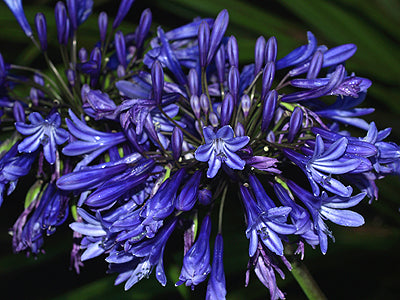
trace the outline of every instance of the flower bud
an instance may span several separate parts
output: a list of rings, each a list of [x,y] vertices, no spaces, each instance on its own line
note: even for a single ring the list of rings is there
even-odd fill
[[[246,94],[244,94],[241,99],[241,107],[245,118],[247,118],[251,105],[251,101],[250,97]]]
[[[72,29],[74,31],[76,30],[78,26],[77,15],[77,0],[66,0],[67,7]]]
[[[235,131],[235,135],[238,137],[241,136],[245,136],[245,131],[244,127],[242,123],[238,122],[236,125]]]
[[[99,15],[98,20],[98,24],[100,35],[100,40],[102,44],[104,44],[106,39],[107,30],[108,24],[108,18],[107,13],[103,12],[102,11]]]
[[[219,121],[217,116],[214,112],[210,112],[209,117],[210,124],[214,127],[217,127],[219,125]]]
[[[64,44],[64,37],[66,29],[67,16],[65,4],[60,1],[56,3],[55,10],[55,19],[57,31],[57,35],[59,44]]]
[[[202,171],[196,171],[186,183],[183,188],[176,201],[175,206],[176,209],[182,211],[188,211],[192,209],[197,199],[198,195],[199,186],[202,173]]]
[[[268,62],[264,68],[263,72],[262,83],[261,99],[264,100],[265,100],[266,96],[272,85],[273,79],[274,81],[275,71],[275,63],[273,62]]]
[[[211,33],[210,38],[209,49],[207,57],[207,64],[210,64],[219,46],[227,28],[229,20],[229,15],[226,9],[224,9],[219,13],[214,22]]]
[[[221,126],[224,126],[229,124],[232,114],[234,106],[234,101],[232,95],[228,92],[223,100],[221,110]]]
[[[15,101],[14,103],[13,110],[13,115],[16,122],[25,122],[25,113],[24,109],[22,105],[19,101]]]
[[[228,78],[228,88],[233,98],[233,102],[235,106],[238,101],[239,88],[239,84],[240,76],[237,67],[232,66],[229,71]]]
[[[199,91],[199,79],[197,73],[195,69],[190,69],[188,77],[188,82],[189,90],[191,95],[198,95]]]
[[[120,31],[118,31],[115,35],[115,46],[118,59],[119,63],[126,68],[127,66],[126,50],[125,39],[123,33]]]
[[[212,194],[210,190],[206,189],[201,189],[198,194],[198,199],[199,203],[206,206],[207,205],[211,204],[212,198]]]
[[[43,13],[37,13],[35,17],[35,24],[38,35],[39,43],[40,41],[40,46],[42,51],[46,51],[47,49],[47,26],[46,19]]]
[[[115,29],[118,27],[129,11],[134,1],[135,0],[122,0],[119,7],[116,18],[115,19],[113,23],[112,28]]]
[[[303,117],[303,112],[301,108],[300,107],[296,107],[293,112],[289,122],[289,129],[288,136],[287,138],[289,143],[293,142],[293,140],[295,136],[301,128],[302,127]]]
[[[277,41],[275,37],[273,36],[269,38],[266,44],[265,55],[265,59],[266,63],[270,62],[274,62],[276,61],[277,51]]]
[[[227,48],[227,52],[228,58],[230,65],[235,67],[238,68],[239,66],[238,50],[238,46],[236,38],[233,36],[231,36],[228,41]]]
[[[201,94],[200,99],[200,105],[205,115],[207,115],[209,108],[209,101],[206,95],[205,94]]]
[[[210,31],[207,22],[203,21],[199,26],[198,39],[199,54],[200,66],[201,68],[205,68],[207,65],[207,56],[209,48]]]
[[[180,128],[179,127],[175,127],[172,133],[171,144],[171,146],[173,154],[173,158],[177,161],[178,161],[180,156],[182,152],[183,134]]]
[[[143,43],[148,34],[152,21],[152,15],[151,10],[147,8],[142,13],[139,23],[139,25],[135,34],[136,40],[136,47],[140,49],[143,47]]]
[[[22,5],[22,1],[20,0],[4,0],[4,1],[14,15],[16,19],[26,35],[26,36],[31,37],[32,37],[32,30],[26,18]]]
[[[192,95],[190,99],[190,102],[192,110],[195,115],[197,119],[200,119],[200,114],[201,110],[199,98],[197,95]]]
[[[152,83],[153,93],[153,97],[157,105],[161,105],[162,97],[164,86],[164,75],[163,70],[161,64],[157,61],[156,60],[153,64],[151,72]]]
[[[82,47],[82,48],[79,50],[78,55],[80,62],[84,63],[85,61],[86,63],[88,58],[86,49]]]
[[[262,118],[261,130],[264,132],[267,130],[274,116],[277,101],[278,95],[278,93],[274,90],[273,90],[269,92],[268,93],[264,102]]]
[[[265,47],[266,44],[265,39],[263,36],[261,36],[257,39],[255,47],[255,60],[254,75],[258,74],[259,70],[260,71],[263,64],[264,63]]]

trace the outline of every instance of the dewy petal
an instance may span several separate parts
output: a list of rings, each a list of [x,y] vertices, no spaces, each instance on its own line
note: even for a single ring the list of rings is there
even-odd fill
[[[318,160],[312,163],[312,167],[320,171],[330,174],[345,174],[358,168],[361,163],[361,161],[357,159],[347,159],[349,160],[341,161],[320,161]]]
[[[41,129],[34,134],[24,139],[18,146],[18,150],[21,152],[31,153],[37,150],[41,143],[41,138],[43,134],[44,130],[43,128],[39,128]]]
[[[347,146],[348,142],[346,138],[344,137],[335,142],[324,152],[323,156],[322,156],[318,158],[318,162],[326,161],[331,160],[335,160],[339,158],[345,153]]]
[[[323,206],[321,209],[321,214],[326,218],[335,223],[339,225],[353,227],[357,227],[363,225],[365,222],[363,217],[359,214],[355,212],[348,210],[341,210],[330,208]]]
[[[104,236],[108,233],[100,226],[91,224],[87,224],[79,222],[74,222],[69,225],[71,229],[81,234],[88,236],[97,237]]]
[[[323,200],[323,204],[326,208],[327,207],[335,209],[342,208],[349,208],[354,206],[358,204],[366,195],[366,194],[367,193],[363,192],[348,198],[336,196],[331,197]]]

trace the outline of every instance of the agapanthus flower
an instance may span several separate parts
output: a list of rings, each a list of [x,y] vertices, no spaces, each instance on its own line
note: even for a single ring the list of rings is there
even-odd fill
[[[354,43],[330,48],[319,44],[315,35],[307,31],[307,43],[282,56],[278,38],[260,36],[255,42],[254,63],[242,65],[240,57],[240,40],[233,35],[226,36],[229,19],[228,10],[223,10],[214,18],[197,18],[187,24],[168,31],[159,26],[151,32],[152,14],[145,9],[132,33],[118,27],[135,1],[121,0],[111,32],[106,30],[111,19],[104,11],[98,18],[98,42],[91,48],[82,48],[78,27],[91,15],[93,0],[57,2],[54,12],[63,68],[57,67],[47,49],[47,29],[44,17],[40,12],[35,19],[38,41],[33,36],[19,1],[6,1],[24,30],[42,53],[49,69],[37,70],[7,63],[0,54],[0,122],[9,137],[0,146],[0,201],[16,189],[19,180],[30,172],[36,179],[28,194],[24,209],[12,229],[14,250],[41,253],[45,235],[50,235],[67,219],[70,210],[74,219],[70,225],[74,238],[71,256],[72,265],[78,270],[84,260],[103,257],[109,265],[109,272],[118,273],[115,284],[125,283],[125,291],[155,271],[155,276],[162,286],[166,286],[168,273],[164,269],[164,252],[179,247],[182,267],[177,285],[202,286],[208,277],[206,299],[225,299],[231,287],[226,285],[223,258],[224,229],[231,220],[223,207],[229,206],[242,211],[244,223],[240,234],[249,240],[246,285],[252,268],[260,281],[269,291],[271,299],[283,299],[286,295],[277,287],[276,276],[285,277],[283,269],[292,270],[287,255],[292,259],[319,245],[322,253],[327,253],[328,237],[335,239],[328,227],[328,221],[345,226],[361,226],[365,221],[360,214],[347,208],[355,207],[367,195],[371,200],[378,197],[377,179],[400,173],[400,146],[388,140],[390,129],[378,130],[374,122],[367,122],[361,117],[372,112],[373,108],[359,108],[371,84],[369,79],[357,76],[345,67],[345,62],[357,52]],[[360,136],[352,135],[351,127],[366,131]],[[325,101],[328,96],[336,96],[336,101]],[[183,244],[176,242],[182,236]]]
[[[209,167],[207,173],[207,177],[211,178],[215,177],[223,163],[232,169],[243,170],[246,162],[240,158],[235,152],[236,152],[248,144],[250,138],[246,136],[238,137],[234,137],[233,129],[228,124],[218,130],[215,134],[210,127],[206,127],[203,129],[203,133],[205,141],[205,145],[201,145],[195,152],[195,158],[199,161],[208,162]]]
[[[57,146],[66,142],[69,137],[69,133],[60,127],[61,123],[61,116],[56,111],[45,119],[38,113],[34,112],[29,115],[28,119],[32,124],[27,124],[20,122],[16,122],[15,127],[21,134],[30,136],[22,141],[18,146],[18,151],[26,153],[32,153],[38,149],[40,145],[43,145],[43,150],[46,160],[51,164],[55,163],[56,157]]]
[[[193,290],[195,286],[204,281],[211,270],[210,261],[210,250],[209,241],[211,229],[211,224],[210,217],[206,216],[203,221],[197,241],[193,245],[185,255],[183,259],[183,264],[179,280],[175,285],[178,286],[184,283],[187,286],[191,286],[192,290]]]

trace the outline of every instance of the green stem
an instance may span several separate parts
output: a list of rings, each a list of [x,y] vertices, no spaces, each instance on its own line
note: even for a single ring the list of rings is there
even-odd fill
[[[223,212],[224,206],[226,195],[228,188],[226,185],[222,195],[219,210],[219,216],[218,229],[218,233],[222,233],[222,226]]]
[[[322,291],[308,270],[304,263],[300,261],[296,256],[293,261],[291,261],[292,268],[291,272],[293,276],[298,283],[305,294],[309,300],[327,300],[327,298]]]

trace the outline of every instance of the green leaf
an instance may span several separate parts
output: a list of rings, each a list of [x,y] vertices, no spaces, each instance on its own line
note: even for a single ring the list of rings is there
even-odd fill
[[[43,186],[43,180],[39,179],[35,181],[35,182],[29,189],[26,195],[24,205],[25,210],[33,201],[37,201],[38,198]]]

